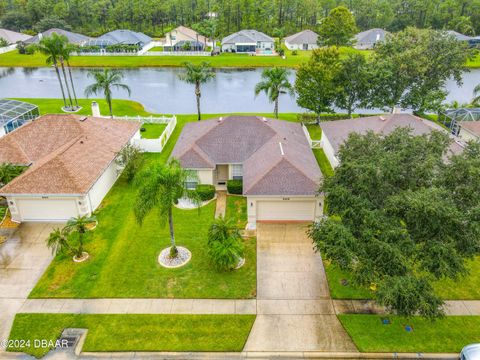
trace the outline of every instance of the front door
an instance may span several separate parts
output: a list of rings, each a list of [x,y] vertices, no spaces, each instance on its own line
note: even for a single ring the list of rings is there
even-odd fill
[[[222,185],[226,184],[226,183],[228,179],[228,165],[217,165],[216,169],[217,175],[217,184]]]

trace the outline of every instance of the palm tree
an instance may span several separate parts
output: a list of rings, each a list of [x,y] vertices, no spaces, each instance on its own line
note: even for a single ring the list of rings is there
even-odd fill
[[[197,104],[198,120],[199,122],[201,119],[200,100],[201,96],[201,92],[200,85],[206,83],[215,77],[215,73],[207,62],[203,62],[197,65],[187,62],[184,63],[185,68],[185,72],[179,75],[180,79],[190,84],[195,84],[195,92]]]
[[[121,71],[114,69],[106,69],[102,70],[92,70],[88,73],[88,77],[92,78],[96,81],[85,89],[85,95],[88,97],[93,94],[98,94],[103,92],[104,97],[107,102],[109,107],[110,117],[113,118],[112,101],[112,89],[123,89],[127,91],[130,97],[131,92],[130,88],[126,85],[120,82],[123,78],[123,74]]]
[[[472,105],[480,104],[480,84],[478,84],[474,89],[473,91],[474,97],[472,101]]]
[[[78,233],[78,238],[79,244],[78,248],[74,250],[75,254],[78,258],[82,257],[83,251],[83,243],[85,234],[89,231],[89,226],[93,224],[97,221],[95,216],[82,215],[84,216],[73,217],[69,219],[64,229],[65,233],[72,233],[70,232]]]
[[[4,186],[16,177],[18,176],[23,172],[25,168],[21,166],[14,165],[9,163],[2,163],[4,164],[0,164],[0,187]]]
[[[72,44],[68,43],[68,39],[66,44],[65,42],[65,45],[61,50],[60,58],[63,70],[64,62],[66,62],[69,75],[70,83],[72,90],[74,98],[75,104],[75,109],[76,111],[79,107],[75,89],[69,61],[70,58],[72,53],[76,50],[75,46]]]
[[[58,66],[60,53],[62,46],[62,41],[59,35],[53,32],[52,36],[42,38],[37,46],[37,48],[42,54],[46,55],[46,63],[49,65],[53,65],[55,69],[61,90],[64,104],[64,107],[67,108],[67,104],[65,96],[65,93]]]
[[[47,247],[52,249],[52,252],[54,255],[65,250],[70,250],[71,248],[68,242],[68,232],[64,229],[55,228],[50,234],[47,240]]]
[[[172,159],[165,165],[154,165],[150,167],[145,171],[139,174],[137,181],[140,186],[134,209],[135,215],[138,223],[142,225],[143,221],[148,213],[158,206],[160,219],[164,223],[168,218],[171,245],[170,256],[175,258],[177,253],[173,220],[173,206],[182,198],[188,198],[198,205],[200,200],[196,191],[191,191],[186,188],[186,181],[196,181],[196,175],[190,171],[182,168],[177,159]]]
[[[260,92],[264,92],[267,96],[270,102],[274,102],[274,113],[276,118],[278,118],[278,102],[280,94],[288,93],[290,96],[294,96],[294,90],[288,78],[290,71],[284,68],[274,67],[276,68],[265,69],[262,73],[260,82],[256,84],[255,89],[255,96],[259,96]]]

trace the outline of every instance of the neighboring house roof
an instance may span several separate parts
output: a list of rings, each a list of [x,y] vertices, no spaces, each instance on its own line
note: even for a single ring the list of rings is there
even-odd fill
[[[243,186],[245,195],[315,195],[322,175],[300,124],[251,116],[227,116],[229,117],[186,124],[183,129],[172,153],[171,157],[179,159],[183,167],[194,169],[214,169],[217,164],[243,164]]]
[[[433,130],[442,131],[446,131],[442,127],[432,122],[410,114],[392,114],[344,120],[322,122],[320,125],[323,135],[324,133],[336,154],[341,146],[348,138],[351,133],[365,134],[370,131],[379,134],[387,135],[391,133],[396,129],[400,127],[406,127],[411,128],[411,135],[418,136],[431,133]],[[463,146],[458,138],[455,138],[450,147],[450,152],[455,154],[463,151]]]
[[[181,33],[186,36],[193,40],[201,42],[205,44],[207,43],[207,38],[194,30],[190,28],[183,26],[178,26],[178,27],[170,31],[169,33],[177,32]]]
[[[242,30],[232,34],[222,39],[222,44],[250,43],[265,42],[274,42],[274,39],[263,33],[255,30]]]
[[[480,137],[480,121],[463,121],[459,123],[460,127],[465,129],[469,131],[478,137]]]
[[[118,153],[130,140],[139,129],[140,123],[120,120],[79,116],[70,115],[46,115],[0,138],[0,163],[11,163],[30,166],[24,173],[0,189],[0,194],[86,194],[93,185],[115,158]]]
[[[6,40],[9,44],[14,44],[20,41],[25,41],[31,38],[32,36],[21,33],[16,32],[5,29],[0,29],[0,38],[2,38]]]
[[[108,45],[115,45],[120,44],[129,45],[146,44],[152,41],[150,37],[144,34],[139,32],[135,32],[130,30],[120,29],[121,30],[116,30],[106,33],[94,40],[94,41],[108,43]]]
[[[54,28],[52,28],[36,35],[25,41],[27,43],[38,43],[42,39],[41,38],[49,36],[55,33],[66,36],[69,42],[73,44],[82,44],[90,40],[91,40],[91,38],[87,36],[77,33],[71,32],[66,30]]]
[[[450,35],[452,35],[457,39],[455,40],[462,41],[468,41],[473,39],[472,37],[468,36],[452,30],[447,30],[446,33]]]
[[[285,38],[285,42],[287,42],[290,44],[317,44],[318,34],[310,30],[305,30],[298,33],[289,36]]]
[[[374,28],[374,29],[367,30],[359,33],[355,35],[355,39],[357,43],[365,43],[374,44],[379,41],[384,41],[386,36],[388,32],[382,29],[378,28]]]

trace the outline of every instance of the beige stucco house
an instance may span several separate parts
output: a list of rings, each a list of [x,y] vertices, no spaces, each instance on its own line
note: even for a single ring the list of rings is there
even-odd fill
[[[115,160],[123,147],[140,137],[139,131],[140,123],[109,119],[72,115],[46,115],[15,130],[0,139],[0,162],[28,166],[25,172],[0,189],[0,196],[6,197],[13,221],[22,222],[46,221],[50,222],[62,221],[81,215],[89,215],[98,207],[121,173],[122,169]]]
[[[258,221],[314,221],[322,215],[323,197],[317,194],[322,175],[300,124],[252,116],[228,116],[228,117],[186,124],[173,150],[171,157],[178,159],[183,167],[196,172],[200,183],[213,185],[223,190],[228,180],[233,179],[243,180],[243,195],[247,197],[248,227],[255,228]]]
[[[289,36],[285,38],[284,42],[287,49],[292,50],[312,50],[318,48],[317,39],[318,41],[318,34],[317,34],[311,30],[305,30]]]
[[[170,31],[165,34],[165,39],[164,46],[172,47],[176,45],[177,43],[182,42],[198,42],[202,44],[206,47],[208,46],[212,46],[212,42],[210,41],[204,36],[192,29],[184,26],[180,26]]]

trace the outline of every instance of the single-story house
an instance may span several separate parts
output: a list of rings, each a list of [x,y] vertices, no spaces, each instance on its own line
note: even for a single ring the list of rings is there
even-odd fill
[[[5,29],[0,29],[0,39],[4,39],[9,44],[14,44],[20,41],[25,41],[31,38],[32,36],[25,34],[12,31]]]
[[[458,123],[459,127],[458,137],[465,141],[480,141],[480,121],[462,121]]]
[[[274,54],[274,39],[263,33],[255,30],[242,30],[232,34],[222,39],[222,51],[227,52],[258,54]]]
[[[321,146],[332,167],[337,167],[339,163],[338,153],[342,144],[346,141],[351,133],[365,134],[370,131],[379,134],[388,135],[397,128],[402,127],[407,127],[412,129],[412,135],[419,136],[424,134],[428,134],[435,130],[440,131],[445,131],[445,129],[431,121],[410,114],[402,113],[391,114],[344,120],[322,122],[320,126],[322,130]],[[450,153],[456,154],[463,151],[463,144],[458,138],[453,137],[454,140],[450,147]]]
[[[453,36],[457,41],[466,42],[470,47],[474,47],[480,44],[480,36],[476,36],[476,37],[465,35],[456,31],[451,30],[447,30],[446,33]]]
[[[301,124],[251,116],[230,116],[222,118],[190,123],[185,125],[170,157],[178,159],[183,167],[196,172],[200,184],[212,184],[221,190],[230,179],[243,180],[243,195],[247,197],[248,227],[255,228],[257,221],[313,221],[322,215],[323,197],[317,194],[322,175],[302,128]],[[191,182],[190,186],[195,187],[197,183]]]
[[[59,35],[63,35],[67,37],[69,43],[78,45],[82,45],[92,39],[87,36],[81,34],[68,31],[62,29],[52,28],[36,35],[25,41],[25,43],[29,44],[33,43],[38,44],[43,37],[47,37],[53,35],[51,34],[56,33]]]
[[[212,43],[208,41],[207,37],[204,36],[192,29],[184,26],[178,26],[178,27],[170,31],[165,34],[165,42],[164,47],[172,47],[176,45],[179,41],[187,42],[185,41],[192,42],[197,42],[202,43],[205,47],[212,46]]]
[[[204,51],[205,47],[205,44],[197,41],[191,40],[182,40],[178,42],[173,46],[173,50],[176,51]]]
[[[152,41],[150,37],[142,33],[129,30],[120,29],[109,32],[97,38],[89,40],[85,45],[92,46],[101,46],[103,47],[111,45],[131,45],[138,46],[140,49]]]
[[[317,42],[318,38],[318,34],[310,30],[305,30],[298,33],[289,36],[285,38],[285,46],[290,50],[312,50],[318,48]]]
[[[378,42],[383,42],[385,39],[388,33],[387,31],[379,28],[375,28],[373,29],[367,30],[359,33],[355,35],[354,39],[355,41],[354,48],[361,50],[373,49]]]
[[[65,221],[72,217],[91,214],[100,204],[119,176],[122,170],[115,161],[122,148],[139,137],[140,123],[121,120],[90,117],[67,114],[68,115],[45,115],[0,138],[0,162],[28,166],[25,172],[0,189],[0,196],[6,197],[13,221],[20,222]]]

